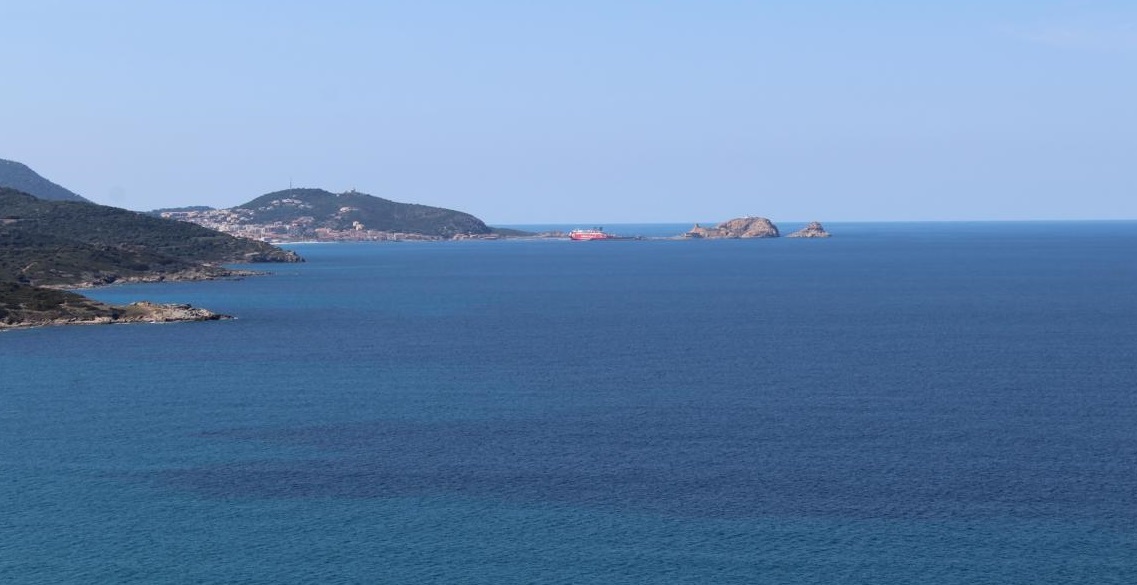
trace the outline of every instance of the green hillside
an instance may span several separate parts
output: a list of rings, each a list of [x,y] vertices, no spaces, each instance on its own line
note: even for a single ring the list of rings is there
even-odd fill
[[[61,319],[80,321],[89,321],[104,316],[110,318],[117,317],[121,310],[74,293],[37,287],[11,282],[0,282],[0,329],[22,323],[43,323]]]
[[[38,198],[50,200],[88,202],[86,199],[57,184],[46,179],[25,165],[15,161],[0,159],[0,187],[4,187],[30,194]]]
[[[423,234],[434,236],[449,237],[459,234],[489,234],[492,230],[477,218],[469,214],[452,210],[424,205],[401,203],[353,191],[337,194],[319,189],[290,189],[264,195],[233,209],[252,212],[251,223],[291,222],[303,217],[314,218],[314,226],[338,230],[351,229],[356,221],[369,230]]]
[[[0,281],[15,281],[40,285],[96,284],[157,274],[171,274],[195,268],[194,263],[145,249],[134,249],[98,244],[88,244],[52,234],[37,233],[9,224],[0,226]]]
[[[110,306],[73,293],[42,288],[46,285],[75,286],[116,282],[125,279],[152,280],[168,278],[207,278],[229,274],[219,263],[303,261],[295,254],[261,242],[236,238],[195,225],[150,217],[130,211],[83,202],[48,201],[8,188],[0,188],[0,328],[25,325],[78,322],[116,322],[125,319],[146,318],[148,309]]]
[[[298,260],[296,255],[262,242],[236,238],[195,225],[156,218],[126,210],[87,203],[46,201],[10,189],[0,188],[0,248],[5,252],[0,257],[0,280],[18,280],[35,284],[70,284],[106,282],[126,277],[174,273],[207,264],[242,262],[289,262]]]

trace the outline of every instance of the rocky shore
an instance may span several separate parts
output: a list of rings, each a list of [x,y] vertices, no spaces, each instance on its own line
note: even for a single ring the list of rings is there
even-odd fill
[[[120,307],[94,301],[73,293],[54,291],[64,296],[63,301],[53,305],[38,304],[34,301],[15,306],[8,304],[0,308],[0,330],[61,325],[90,325],[136,323],[163,323],[227,320],[233,317],[185,304],[161,304],[143,301]]]
[[[202,308],[195,307],[189,304],[162,304],[145,301],[139,301],[125,306],[122,313],[117,320],[111,320],[118,323],[138,322],[156,323],[210,321],[234,319],[229,315],[221,314]]]
[[[247,277],[267,275],[271,272],[248,270],[240,270],[209,266],[201,266],[175,272],[127,276],[113,275],[104,275],[98,278],[85,280],[75,283],[56,285],[42,285],[46,288],[64,289],[86,289],[118,284],[155,283],[160,282],[185,282],[215,280],[240,279]]]
[[[74,290],[116,284],[173,281],[190,281],[243,278],[260,272],[227,268],[228,264],[304,262],[296,252],[275,247],[261,241],[237,238],[196,225],[152,217],[127,210],[81,201],[62,201],[39,198],[31,194],[0,186],[0,248],[0,326],[6,329],[47,325],[216,320],[224,316],[182,305],[155,305],[150,302],[126,306],[114,306],[78,295]]]

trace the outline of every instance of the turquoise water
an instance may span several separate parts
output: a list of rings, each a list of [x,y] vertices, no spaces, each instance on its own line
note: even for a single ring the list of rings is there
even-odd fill
[[[0,333],[0,581],[21,583],[100,582],[175,583],[1137,583],[1137,274],[1137,222],[1055,223],[833,224],[831,240],[566,242],[546,241],[297,245],[309,262],[243,281],[112,287],[92,293],[102,300],[188,302],[237,315],[235,321],[195,324],[52,328]],[[682,232],[685,226],[605,226],[609,231],[653,236]]]

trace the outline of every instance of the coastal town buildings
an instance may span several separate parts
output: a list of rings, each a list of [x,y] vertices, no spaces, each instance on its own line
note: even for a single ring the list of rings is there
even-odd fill
[[[231,235],[273,243],[282,243],[306,241],[391,241],[440,240],[445,238],[422,234],[373,230],[358,221],[353,221],[347,229],[337,229],[317,226],[316,218],[309,216],[301,216],[291,220],[266,223],[255,223],[253,210],[240,208],[226,209],[160,211],[159,217],[193,223]]]

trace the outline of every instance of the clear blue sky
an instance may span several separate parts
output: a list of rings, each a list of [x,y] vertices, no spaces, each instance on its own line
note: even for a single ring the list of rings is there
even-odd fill
[[[0,158],[15,159],[96,202],[139,210],[193,204],[228,207],[292,184],[341,191],[351,188],[392,199],[462,209],[493,223],[707,221],[759,214],[778,220],[908,220],[1137,218],[1137,1],[638,1],[634,0],[405,2],[293,1],[0,1],[4,79],[0,87]]]

